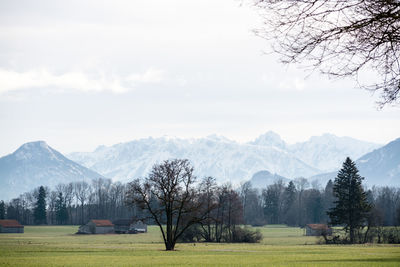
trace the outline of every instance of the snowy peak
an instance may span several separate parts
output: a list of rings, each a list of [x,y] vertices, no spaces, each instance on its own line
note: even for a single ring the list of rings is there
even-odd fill
[[[26,160],[34,160],[38,161],[38,160],[42,159],[61,160],[63,156],[58,152],[47,145],[48,144],[44,141],[37,141],[33,142],[25,143],[12,154],[15,158],[17,160],[23,161]]]
[[[287,145],[286,144],[281,138],[278,134],[272,131],[268,131],[267,133],[261,135],[249,144],[260,146],[265,146],[274,147],[285,150]]]
[[[86,179],[89,181],[94,178],[104,177],[103,176],[80,165],[68,159],[59,152],[50,147],[46,142],[42,141],[25,143],[13,153],[1,158],[0,159],[0,198],[4,199],[16,197],[21,193],[29,191],[38,186],[43,185],[53,187],[60,183],[68,183],[74,181],[80,181]]]

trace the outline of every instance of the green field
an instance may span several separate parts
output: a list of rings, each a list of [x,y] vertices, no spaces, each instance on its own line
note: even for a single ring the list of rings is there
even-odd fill
[[[0,266],[162,266],[400,266],[400,246],[390,245],[316,245],[317,238],[313,237],[304,237],[301,229],[279,226],[259,228],[264,236],[264,240],[259,244],[216,244],[210,243],[178,244],[175,251],[165,252],[159,231],[156,227],[149,227],[149,233],[133,235],[74,235],[78,227],[74,226],[25,226],[25,234],[0,234]]]

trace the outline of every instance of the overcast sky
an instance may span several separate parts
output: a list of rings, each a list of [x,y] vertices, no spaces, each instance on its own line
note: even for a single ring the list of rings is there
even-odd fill
[[[356,88],[353,80],[329,80],[327,76],[309,75],[301,69],[280,65],[276,56],[263,53],[269,46],[267,41],[253,35],[252,30],[261,24],[256,11],[233,0],[201,0],[67,1],[29,1],[1,0],[0,5],[0,151],[0,156],[12,152],[25,142],[44,139],[48,144],[64,153],[75,151],[89,151],[102,144],[108,145],[150,136],[203,137],[212,134],[222,135],[240,142],[248,141],[269,130],[277,132],[290,143],[306,140],[311,136],[328,132],[341,136],[348,136],[373,142],[386,143],[400,136],[400,107],[387,107],[383,110],[377,110],[378,95]]]

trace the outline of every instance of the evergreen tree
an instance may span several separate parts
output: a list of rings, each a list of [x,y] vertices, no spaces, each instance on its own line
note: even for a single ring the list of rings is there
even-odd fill
[[[294,184],[293,181],[290,181],[284,192],[284,198],[283,202],[284,208],[283,207],[284,217],[284,223],[288,224],[289,225],[295,225],[296,223],[296,210],[295,205],[296,197],[296,189]]]
[[[64,224],[67,222],[68,218],[68,212],[67,210],[65,198],[63,196],[62,192],[59,192],[59,194],[56,201],[55,208],[56,216],[56,220],[58,224]]]
[[[38,195],[34,210],[34,220],[35,224],[46,224],[46,192],[43,186],[40,186]]]
[[[293,181],[290,181],[288,185],[285,189],[284,194],[284,212],[287,213],[294,203],[296,198],[296,189],[294,184]]]
[[[0,204],[0,219],[5,219],[6,215],[5,217],[5,209],[6,211],[5,206],[5,205],[4,201],[1,201]]]
[[[328,212],[332,225],[344,225],[344,229],[350,236],[350,243],[354,243],[356,230],[363,228],[367,217],[367,213],[370,211],[371,207],[367,200],[367,196],[362,186],[362,181],[364,178],[359,175],[355,163],[348,157],[343,164],[342,168],[338,173],[334,181],[333,192],[336,199],[335,199],[333,208]]]
[[[333,183],[331,179],[330,178],[326,185],[323,194],[323,205],[324,211],[328,211],[334,206],[334,200],[333,187]],[[326,212],[324,212],[322,219],[323,222],[327,222],[329,221],[329,217]]]

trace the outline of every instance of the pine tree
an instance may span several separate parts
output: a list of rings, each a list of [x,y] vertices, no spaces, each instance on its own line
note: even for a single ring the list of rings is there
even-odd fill
[[[39,191],[39,195],[38,193],[37,199],[34,210],[34,218],[35,224],[46,224],[46,192],[43,186],[40,186]]]
[[[342,168],[338,173],[335,179],[333,189],[333,193],[336,199],[335,199],[333,208],[328,213],[332,225],[344,225],[344,229],[350,236],[350,243],[354,243],[356,230],[363,228],[366,220],[367,214],[370,211],[371,207],[367,200],[367,196],[362,186],[362,181],[364,178],[359,175],[355,163],[348,157],[343,164]]]
[[[5,212],[6,208],[5,210],[5,205],[4,201],[0,201],[0,219],[5,219]]]
[[[68,219],[68,213],[66,205],[65,199],[62,194],[62,192],[60,192],[57,198],[55,206],[56,218],[58,224],[65,224]]]
[[[296,189],[294,184],[293,181],[290,181],[288,185],[285,189],[284,196],[284,212],[286,213],[291,208],[295,201],[296,195]]]

